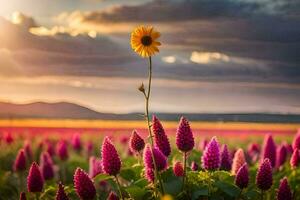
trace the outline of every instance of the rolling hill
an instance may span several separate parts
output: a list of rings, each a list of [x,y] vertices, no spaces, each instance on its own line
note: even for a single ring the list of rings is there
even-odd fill
[[[107,113],[101,113],[77,104],[65,102],[52,103],[38,102],[26,104],[16,104],[4,102],[0,102],[0,118],[44,118],[67,119],[91,119],[114,120],[142,120],[142,117],[140,113],[119,114]],[[156,115],[162,120],[172,121],[176,121],[181,117],[179,116],[184,116],[193,121],[230,121],[253,122],[286,122],[293,123],[300,122],[300,115],[281,114],[259,113],[235,113],[221,114],[201,113],[197,114],[185,113],[157,113]]]

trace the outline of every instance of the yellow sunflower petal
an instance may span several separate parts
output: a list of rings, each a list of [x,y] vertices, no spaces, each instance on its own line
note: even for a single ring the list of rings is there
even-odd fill
[[[159,50],[157,46],[159,46],[162,44],[159,42],[155,40],[160,36],[160,33],[154,30],[155,29],[151,26],[139,26],[131,33],[131,37],[130,41],[132,49],[138,54],[143,57],[148,57],[153,55],[157,52],[159,52]],[[147,43],[147,39],[143,37],[147,36],[151,38]],[[142,39],[146,39],[146,42],[145,40]]]

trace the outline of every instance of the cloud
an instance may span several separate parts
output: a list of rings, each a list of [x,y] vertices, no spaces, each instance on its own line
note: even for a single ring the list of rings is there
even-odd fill
[[[279,81],[284,82],[299,82],[300,72],[296,64],[298,57],[293,57],[294,52],[287,53],[293,48],[297,48],[297,45],[291,44],[266,42],[256,42],[235,40],[227,38],[217,37],[212,34],[212,39],[204,34],[213,33],[209,25],[207,26],[208,33],[203,33],[203,36],[197,32],[189,31],[185,34],[182,32],[163,34],[163,45],[160,53],[154,60],[156,77],[163,78],[185,80],[213,80],[224,81],[228,80],[239,81],[243,80],[263,82]],[[68,34],[60,34],[45,36],[34,35],[23,30],[18,26],[0,18],[0,27],[4,30],[0,32],[0,48],[5,48],[9,50],[14,63],[21,71],[23,76],[45,76],[49,75],[58,76],[89,76],[112,77],[144,77],[147,72],[144,61],[135,55],[130,49],[128,42],[129,38],[121,35],[120,37],[114,36],[118,40],[113,39],[108,36],[99,36],[95,38],[83,35],[71,36]],[[189,27],[192,25],[186,22],[185,25]],[[283,59],[283,55],[290,56]]]
[[[193,62],[201,64],[207,64],[217,62],[229,62],[230,60],[229,56],[226,55],[218,52],[199,52],[194,51],[191,55],[190,60]]]
[[[0,17],[0,27],[2,31],[0,33],[0,48],[6,48],[10,53],[6,60],[9,58],[10,65],[11,67],[13,62],[22,72],[25,76],[54,75],[91,75],[96,74],[100,75],[127,74],[122,67],[124,65],[130,66],[130,63],[133,62],[132,52],[113,41],[109,38],[104,36],[95,38],[90,36],[81,35],[75,36],[71,36],[68,34],[62,34],[47,36],[40,36],[34,35],[24,29],[18,25],[14,24]],[[7,68],[0,70],[0,74],[4,74],[6,69]]]
[[[297,3],[294,0],[289,3],[280,0],[275,2],[267,0],[263,1],[251,0],[226,0],[222,1],[216,0],[201,0],[179,1],[172,0],[162,1],[155,0],[147,3],[135,5],[122,5],[110,7],[100,10],[82,12],[78,10],[70,13],[65,12],[56,17],[56,21],[69,29],[81,32],[89,33],[91,31],[101,34],[114,34],[119,36],[121,32],[127,40],[128,33],[138,24],[147,22],[152,24],[162,32],[162,42],[169,50],[176,49],[195,51],[220,52],[232,57],[240,57],[259,60],[266,60],[270,62],[294,65],[298,65],[300,61],[297,53],[300,49],[300,18],[288,17],[288,9],[291,9],[292,5],[297,7]]]
[[[37,27],[33,27],[29,29],[29,32],[35,35],[40,36],[55,36],[68,35],[73,37],[80,36],[88,36],[92,38],[96,38],[98,33],[94,30],[81,29],[68,27],[60,26],[55,26],[50,28],[42,27],[44,26],[41,26]]]
[[[55,26],[48,28],[42,26],[29,28],[29,32],[20,30],[20,27],[7,22],[3,23],[4,31],[0,32],[0,46],[9,49],[12,53],[14,60],[27,75],[36,76],[55,75],[68,76],[135,77],[143,77],[146,72],[145,63],[132,52],[128,43],[129,39],[129,32],[138,21],[134,19],[128,19],[129,23],[121,20],[107,20],[101,21],[97,16],[91,17],[93,13],[109,13],[109,16],[122,15],[123,11],[117,13],[115,9],[128,10],[142,8],[146,18],[152,9],[166,9],[179,12],[178,17],[173,14],[169,16],[165,13],[156,13],[155,26],[162,34],[161,42],[162,42],[161,52],[153,62],[159,67],[154,69],[157,77],[163,78],[187,80],[232,80],[239,81],[243,80],[272,82],[270,81],[299,82],[300,73],[299,66],[300,34],[299,21],[270,14],[262,14],[261,6],[256,6],[257,2],[227,1],[223,11],[213,16],[208,15],[219,9],[220,2],[216,0],[210,1],[203,0],[199,1],[172,1],[153,1],[148,3],[135,5],[123,5],[98,11],[89,11],[85,12],[77,11],[70,13],[65,12],[55,18]],[[230,8],[242,7],[238,13],[232,14]],[[199,4],[203,12],[193,13],[190,9],[199,8]],[[183,17],[177,9],[182,9]]]
[[[164,56],[166,57],[162,57],[162,61],[166,63],[170,63],[171,64],[176,62],[176,57],[174,56]]]
[[[94,23],[113,22],[160,22],[181,21],[202,19],[211,18],[241,16],[249,14],[254,12],[259,9],[259,5],[255,3],[238,2],[225,0],[224,1],[216,0],[201,0],[179,1],[173,1],[169,0],[163,1],[159,0],[155,0],[141,5],[131,6],[123,5],[111,7],[107,10],[87,12],[81,15],[77,15],[73,19],[74,21],[79,20],[82,22]],[[74,12],[70,15],[74,17]]]
[[[191,0],[187,1],[168,0],[146,2],[136,1],[130,5],[121,1],[119,6],[105,7],[88,6],[74,12],[70,12],[75,6],[56,17],[52,23],[39,24],[31,17],[18,13],[12,23],[0,17],[0,88],[2,92],[0,98],[8,98],[12,100],[63,100],[77,102],[101,110],[119,112],[140,111],[143,107],[141,96],[136,95],[136,86],[146,78],[147,66],[146,60],[138,57],[130,48],[129,39],[132,28],[142,22],[152,24],[162,33],[160,53],[153,58],[154,87],[153,109],[159,111],[177,112],[242,111],[268,111],[279,112],[299,110],[300,58],[300,23],[296,1],[291,0],[289,4],[282,1],[260,0]]]
[[[14,60],[12,54],[9,50],[4,48],[0,48],[0,77],[7,76],[11,77],[12,76],[16,76],[20,74],[20,70]]]
[[[38,26],[34,19],[33,18],[22,13],[17,11],[16,11],[12,14],[11,21],[12,23],[22,27],[26,30],[27,30],[33,27],[37,27]]]

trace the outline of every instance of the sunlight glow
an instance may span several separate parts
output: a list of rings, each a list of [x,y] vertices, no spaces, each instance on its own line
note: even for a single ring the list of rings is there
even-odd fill
[[[205,64],[217,62],[229,62],[230,60],[229,56],[226,56],[228,55],[217,52],[201,52],[194,51],[191,55],[190,60],[193,62],[201,64]]]
[[[23,20],[22,14],[20,12],[16,11],[12,14],[11,20],[13,24],[21,24]]]
[[[171,63],[169,64],[174,63],[176,62],[176,58],[173,56],[165,56],[167,57],[163,57],[162,60],[162,61],[166,63]]]

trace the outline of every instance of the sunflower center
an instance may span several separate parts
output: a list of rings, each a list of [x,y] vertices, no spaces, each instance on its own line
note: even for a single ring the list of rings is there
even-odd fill
[[[141,39],[141,43],[145,46],[150,46],[152,43],[152,38],[151,37],[146,35],[147,36],[143,36]]]

